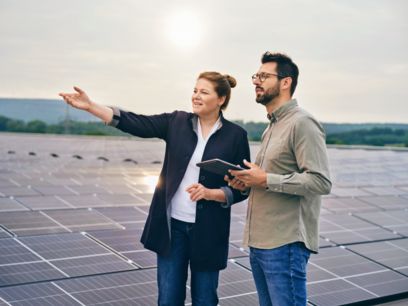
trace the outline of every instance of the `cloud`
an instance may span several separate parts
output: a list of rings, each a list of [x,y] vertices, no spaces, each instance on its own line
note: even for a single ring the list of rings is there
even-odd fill
[[[134,111],[149,114],[177,109],[190,109],[190,96],[197,74],[205,70],[216,70],[236,76],[239,85],[233,91],[232,101],[226,114],[228,118],[250,120],[265,120],[265,110],[254,102],[254,91],[249,76],[259,68],[261,53],[267,50],[285,51],[300,65],[301,75],[297,96],[300,103],[322,121],[367,121],[408,122],[404,116],[408,95],[405,82],[408,76],[407,2],[403,0],[395,1],[376,0],[352,1],[335,1],[319,0],[314,2],[298,0],[283,2],[279,1],[255,0],[250,2],[224,1],[209,1],[198,3],[183,1],[169,1],[142,2],[127,0],[67,1],[57,0],[2,0],[0,4],[0,96],[54,98],[56,93],[75,84],[84,87],[100,102],[118,105]],[[195,47],[181,48],[170,41],[166,35],[166,18],[178,11],[190,10],[204,27]]]

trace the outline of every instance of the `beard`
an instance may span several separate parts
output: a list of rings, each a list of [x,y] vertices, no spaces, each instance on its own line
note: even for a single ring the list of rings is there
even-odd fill
[[[256,102],[262,104],[262,105],[266,105],[272,101],[274,99],[280,95],[280,91],[279,82],[275,87],[269,88],[269,89],[265,91],[265,93],[256,97]]]

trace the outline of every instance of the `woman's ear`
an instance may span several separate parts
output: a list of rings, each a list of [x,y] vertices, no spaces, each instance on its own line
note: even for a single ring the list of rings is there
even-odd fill
[[[226,97],[224,96],[225,97],[220,97],[219,99],[218,106],[220,106],[221,107],[225,102]]]

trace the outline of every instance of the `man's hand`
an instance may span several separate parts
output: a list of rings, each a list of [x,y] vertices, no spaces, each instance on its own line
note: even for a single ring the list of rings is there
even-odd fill
[[[236,180],[242,182],[245,186],[246,187],[251,187],[255,186],[262,187],[266,187],[267,179],[267,175],[265,171],[255,164],[244,160],[244,164],[250,169],[244,170],[229,170],[230,174],[235,178],[232,180]],[[240,190],[242,189],[236,188]]]
[[[228,182],[228,186],[229,186],[235,189],[242,191],[246,191],[248,189],[243,182],[234,177],[234,178],[231,179],[228,175],[225,175],[224,178],[225,181]]]

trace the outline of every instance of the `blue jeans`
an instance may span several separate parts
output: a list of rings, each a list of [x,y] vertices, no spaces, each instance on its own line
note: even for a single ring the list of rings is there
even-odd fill
[[[308,260],[310,256],[310,252],[302,242],[295,242],[272,249],[266,249],[250,248],[250,262],[254,279],[258,294],[260,306],[305,306],[307,301],[306,284],[306,268]]]
[[[186,286],[190,256],[192,233],[194,227],[194,223],[189,223],[181,221],[175,219],[171,219],[171,251],[169,256],[157,256],[157,261],[158,265],[157,276],[159,293],[158,300],[158,305],[163,306],[184,306],[186,294]],[[192,305],[197,306],[216,306],[218,303],[217,289],[218,285],[219,271],[211,271],[205,272],[191,271],[191,291]]]

